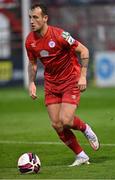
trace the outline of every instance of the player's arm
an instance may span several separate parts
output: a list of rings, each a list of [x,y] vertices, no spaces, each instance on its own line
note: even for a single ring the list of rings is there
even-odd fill
[[[33,63],[30,61],[29,60],[28,66],[28,70],[29,84],[29,95],[33,98],[31,99],[36,99],[37,98],[36,91],[36,87],[35,82],[37,70],[37,61]]]
[[[81,67],[81,73],[80,78],[78,84],[78,88],[79,86],[80,91],[84,91],[87,87],[87,80],[86,79],[87,75],[87,71],[89,60],[89,51],[84,45],[79,42],[78,41],[78,45],[75,49],[76,52],[79,53],[80,53]]]

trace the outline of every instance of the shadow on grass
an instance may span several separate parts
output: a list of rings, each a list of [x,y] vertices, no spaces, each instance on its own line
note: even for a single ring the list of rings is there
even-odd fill
[[[114,159],[109,156],[100,156],[102,157],[98,157],[92,158],[92,161],[90,162],[95,163],[102,163],[112,159]]]

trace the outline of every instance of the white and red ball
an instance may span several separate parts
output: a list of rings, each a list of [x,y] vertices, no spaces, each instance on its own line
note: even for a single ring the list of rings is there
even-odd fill
[[[31,153],[25,153],[20,156],[18,160],[18,168],[21,173],[38,173],[40,171],[41,163],[39,158],[36,154],[29,152]]]

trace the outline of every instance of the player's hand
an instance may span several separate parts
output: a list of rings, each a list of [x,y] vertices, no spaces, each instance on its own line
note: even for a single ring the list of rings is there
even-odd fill
[[[29,93],[30,97],[34,100],[37,98],[36,91],[36,86],[34,82],[31,82],[29,85]]]
[[[87,82],[85,77],[80,77],[79,81],[78,82],[77,86],[80,90],[82,92],[86,90],[87,86]]]

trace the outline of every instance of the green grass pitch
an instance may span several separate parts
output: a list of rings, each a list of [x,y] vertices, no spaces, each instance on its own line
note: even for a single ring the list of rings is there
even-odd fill
[[[95,152],[92,150],[84,136],[81,132],[74,131],[84,149],[89,156],[91,164],[89,165],[83,165],[79,167],[68,167],[68,165],[72,163],[74,159],[74,154],[65,146],[61,142],[58,138],[55,132],[51,126],[50,122],[45,106],[44,107],[43,89],[41,88],[38,89],[39,99],[33,102],[29,96],[28,97],[28,92],[22,88],[8,89],[1,89],[0,92],[0,179],[67,179],[115,179],[115,88],[95,88],[89,87],[86,92],[82,94],[80,106],[76,112],[81,118],[92,126],[94,130],[97,134],[99,138],[101,143],[101,147],[99,151]],[[30,174],[21,175],[17,168],[17,161],[20,155],[26,152],[32,152],[36,153],[39,157],[42,163],[41,170],[39,174]]]

